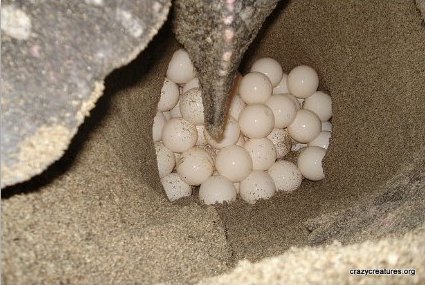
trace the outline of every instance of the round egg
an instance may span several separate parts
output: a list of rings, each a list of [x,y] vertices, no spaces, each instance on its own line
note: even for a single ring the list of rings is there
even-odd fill
[[[286,129],[278,129],[276,128],[272,130],[272,132],[266,137],[274,144],[276,151],[276,158],[279,159],[283,158],[286,155],[290,152],[292,144],[292,141],[290,136]]]
[[[182,84],[187,83],[192,80],[195,76],[195,69],[191,61],[188,53],[184,49],[180,49],[175,51],[168,65],[168,68],[166,72],[166,77],[172,81],[178,84]]]
[[[301,65],[292,69],[288,75],[287,84],[288,82],[288,89],[291,94],[299,98],[306,98],[312,95],[317,89],[319,84],[319,80],[317,72],[309,66],[305,65]]]
[[[203,149],[199,147],[194,147],[184,152],[183,152],[181,157],[177,163],[176,169],[182,180],[186,182],[187,184],[195,186],[199,185],[212,175],[214,168],[214,164],[213,160],[207,152]]]
[[[180,101],[178,101],[175,107],[174,107],[170,110],[170,114],[172,118],[181,118],[182,116],[181,112],[180,111]]]
[[[257,72],[252,72],[247,74],[241,79],[239,87],[239,94],[243,101],[248,104],[265,103],[272,94],[272,85],[270,81],[267,76],[261,73]]]
[[[206,181],[201,184],[199,191],[199,197],[201,201],[205,204],[210,205],[217,203],[231,202],[236,200],[236,190],[233,184],[230,180],[225,177],[220,175],[210,176]]]
[[[183,152],[189,149],[194,146],[197,140],[197,131],[195,126],[189,122],[181,118],[172,118],[171,120],[167,121],[163,128],[162,135],[162,139],[165,146],[169,149],[174,152]]]
[[[274,145],[269,139],[265,138],[261,138],[257,139],[250,139],[245,142],[244,147],[250,155],[252,160],[252,165],[254,170],[266,170],[270,168],[274,163],[276,159],[277,153],[276,155],[276,150]]]
[[[179,99],[179,89],[176,83],[175,83],[171,81],[166,78],[164,81],[161,91],[160,99],[157,107],[159,111],[163,111],[163,112],[171,110],[177,103]]]
[[[267,199],[273,196],[276,191],[276,187],[271,176],[267,172],[259,170],[253,170],[244,180],[240,182],[239,193],[242,199],[250,204],[254,204],[257,200],[262,199]]]
[[[322,122],[328,121],[332,116],[332,101],[330,96],[326,93],[321,91],[317,91],[311,96],[305,99],[304,103],[303,104],[303,109],[309,110],[315,113],[319,118]]]
[[[282,160],[276,162],[272,165],[268,171],[269,174],[273,180],[276,186],[277,191],[291,192],[299,188],[303,179],[301,172],[295,164],[291,162]]]
[[[246,104],[240,97],[239,95],[234,95],[231,99],[229,110],[229,114],[234,118],[237,120],[239,119],[240,112],[245,108]]]
[[[331,136],[331,132],[327,131],[322,131],[318,136],[307,144],[309,146],[316,146],[321,147],[325,149],[328,149],[330,141]]]
[[[291,137],[298,142],[303,143],[307,143],[311,141],[318,136],[321,130],[321,124],[320,120],[316,114],[308,110],[300,109],[297,113],[295,118],[291,124],[287,128],[288,131]]]
[[[277,94],[272,96],[267,100],[265,104],[272,110],[275,120],[274,128],[284,128],[288,126],[295,118],[298,109],[296,105],[289,97],[282,94]]]
[[[182,89],[182,94],[186,92],[191,89],[195,88],[199,88],[200,87],[199,80],[199,79],[195,77],[195,78],[192,79],[192,80],[185,84],[184,85]]]
[[[165,145],[161,142],[155,142],[155,149],[156,153],[158,170],[160,178],[162,178],[166,176],[172,172],[176,163],[174,154],[172,151],[165,147]]]
[[[176,173],[171,173],[161,179],[161,183],[163,187],[168,198],[171,202],[179,199],[185,197],[190,196],[192,193],[192,187],[183,181],[180,176]]]
[[[279,62],[278,62],[274,59],[269,57],[265,57],[259,59],[255,61],[251,68],[250,72],[258,72],[262,73],[268,77],[273,87],[277,87],[281,80],[283,75],[283,71],[281,66]]]
[[[165,125],[167,121],[163,113],[159,111],[155,115],[152,129],[152,133],[153,141],[156,142],[160,141],[162,138],[162,133],[164,126]]]
[[[250,138],[263,138],[270,134],[270,133],[274,127],[275,121],[274,117],[273,112],[269,107],[263,104],[253,104],[251,105],[247,105],[242,111],[239,116],[239,123],[240,129],[244,135]]]
[[[179,102],[180,110],[183,119],[196,125],[204,124],[204,109],[202,99],[202,94],[200,88],[193,88],[184,93],[181,97]]]
[[[249,153],[242,147],[235,145],[231,145],[220,150],[217,154],[215,165],[218,172],[222,175],[226,177],[233,182],[238,182],[244,179],[248,176],[252,169],[252,160]]]
[[[226,124],[224,130],[223,136],[221,140],[217,141],[213,138],[212,138],[205,128],[205,132],[204,130],[205,137],[208,143],[209,144],[214,147],[218,149],[224,148],[224,147],[236,144],[239,138],[240,134],[240,128],[237,121],[233,118],[229,116]]]
[[[301,151],[298,157],[298,167],[304,177],[310,180],[315,181],[321,180],[325,178],[325,176],[322,165],[322,161],[327,151],[323,148],[315,146],[310,146],[312,147],[307,147]]]
[[[289,93],[289,91],[287,87],[287,81],[288,75],[285,73],[283,73],[282,78],[278,84],[278,85],[273,88],[272,93],[273,94],[284,94]]]
[[[322,131],[327,131],[332,132],[332,123],[328,121],[324,122],[322,122]]]

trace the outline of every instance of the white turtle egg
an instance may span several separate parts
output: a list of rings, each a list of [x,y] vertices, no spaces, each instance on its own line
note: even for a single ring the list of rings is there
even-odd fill
[[[298,109],[296,105],[289,97],[282,94],[277,94],[272,96],[267,100],[265,104],[271,109],[274,115],[275,121],[274,128],[284,128],[288,126],[295,118]]]
[[[171,120],[167,121],[163,128],[162,137],[163,142],[165,146],[169,149],[174,152],[183,152],[189,149],[194,146],[197,140],[197,131],[195,126],[189,122],[181,118],[172,118]]]
[[[165,117],[162,112],[158,111],[155,116],[154,119],[152,130],[152,135],[154,143],[155,142],[160,141],[162,138],[162,134],[163,128],[165,124],[167,121]]]
[[[327,131],[332,132],[332,123],[328,121],[324,122],[322,122],[322,131]]]
[[[319,80],[317,72],[309,66],[305,65],[301,65],[292,69],[288,75],[288,89],[291,94],[299,98],[306,98],[312,95],[317,89],[319,84]]]
[[[276,160],[276,150],[273,143],[269,139],[265,138],[260,138],[258,139],[250,139],[246,141],[244,147],[250,155],[252,160],[253,170],[267,170],[273,165]]]
[[[195,77],[195,78],[192,79],[192,80],[185,84],[184,85],[182,89],[182,93],[184,93],[189,90],[194,88],[198,88],[200,87],[199,80],[199,79]]]
[[[270,81],[267,76],[261,73],[257,72],[252,72],[245,75],[240,82],[239,89],[239,94],[243,101],[248,104],[265,103],[272,93],[272,85]]]
[[[161,94],[159,102],[157,107],[159,111],[163,111],[163,112],[171,110],[177,103],[179,99],[179,89],[176,83],[175,83],[171,81],[166,78],[164,81],[161,91]]]
[[[321,91],[317,91],[311,96],[305,99],[304,103],[303,104],[303,109],[306,109],[316,113],[322,122],[328,121],[332,116],[332,101],[330,96],[326,93]]]
[[[307,144],[309,146],[317,146],[321,147],[325,149],[328,149],[330,141],[331,136],[331,132],[326,131],[322,131],[318,136]]]
[[[199,191],[199,197],[202,202],[208,205],[211,205],[217,203],[221,203],[235,201],[237,193],[235,188],[233,184],[230,180],[225,177],[220,175],[210,176],[206,181],[201,184]]]
[[[312,140],[318,136],[321,130],[321,123],[319,117],[314,113],[308,110],[300,109],[297,113],[295,118],[291,124],[287,128],[288,131],[291,137],[298,142],[303,143],[307,143]]]
[[[192,194],[192,187],[183,181],[180,176],[176,173],[171,173],[161,179],[161,184],[162,184],[166,194],[168,198],[171,202],[184,197],[189,196]]]
[[[251,105],[247,105],[242,111],[239,116],[239,121],[240,129],[244,135],[250,138],[262,138],[267,136],[271,132],[274,127],[275,121],[273,113],[271,109],[267,106],[263,104],[253,104]]]
[[[292,141],[290,136],[286,129],[278,129],[276,128],[272,130],[272,132],[266,137],[274,144],[276,151],[276,158],[279,159],[283,158],[286,155],[290,152],[292,144]]]
[[[303,179],[301,172],[295,164],[291,162],[282,160],[276,162],[272,165],[268,171],[269,174],[272,178],[276,186],[277,191],[281,191],[290,192],[296,190],[300,186]]]
[[[278,85],[273,88],[272,94],[284,94],[289,93],[289,91],[287,87],[287,79],[288,75],[285,73],[283,73],[281,81],[278,84]]]
[[[172,117],[170,111],[165,111],[167,112],[163,112],[163,114],[167,121],[171,119]]]
[[[259,59],[255,61],[251,68],[250,72],[259,72],[265,74],[269,79],[273,87],[277,87],[281,80],[283,75],[283,71],[281,66],[279,62],[278,62],[274,59],[269,57],[265,57]]]
[[[205,145],[207,142],[204,133],[205,129],[205,125],[196,125],[197,133],[198,136],[197,139],[196,145],[201,146],[201,145]]]
[[[203,149],[199,147],[194,147],[184,152],[183,152],[181,157],[177,164],[176,169],[182,180],[191,185],[195,186],[199,185],[212,175],[214,168],[214,164],[213,160],[207,152]]]
[[[167,148],[165,146],[162,142],[155,142],[155,148],[157,159],[158,172],[161,179],[162,178],[166,176],[172,172],[176,163],[175,157],[173,152]]]
[[[323,148],[315,146],[311,146],[306,148],[301,151],[298,157],[298,167],[304,177],[310,180],[315,181],[321,180],[325,178],[325,176],[322,165],[322,161],[327,151]]]
[[[173,107],[170,111],[171,117],[174,118],[181,118],[182,116],[181,112],[180,111],[180,101],[178,101],[175,107]]]
[[[200,88],[194,88],[189,90],[182,95],[179,103],[180,107],[180,111],[184,119],[196,125],[204,124],[204,109],[202,99],[202,94]]]
[[[234,95],[231,100],[229,110],[229,114],[234,118],[237,120],[238,120],[240,112],[245,108],[246,104],[240,97],[239,95]]]
[[[242,199],[251,204],[254,204],[257,200],[262,199],[267,199],[273,196],[276,191],[276,187],[271,176],[267,172],[259,170],[254,170],[242,181],[240,183],[239,193]]]
[[[195,77],[195,69],[191,61],[188,53],[184,49],[180,49],[175,51],[168,65],[168,68],[166,73],[166,77],[172,81],[178,84],[188,83],[190,81]]]
[[[230,116],[229,116],[226,124],[224,129],[223,138],[219,141],[217,141],[210,136],[206,129],[204,130],[205,137],[208,143],[209,144],[214,147],[218,149],[220,149],[227,146],[236,144],[239,138],[240,134],[240,129],[238,123],[235,119]]]
[[[220,150],[217,154],[216,160],[215,162],[217,171],[222,175],[226,177],[233,182],[238,182],[242,180],[248,176],[252,169],[252,160],[248,152],[242,147],[235,145],[231,145]]]

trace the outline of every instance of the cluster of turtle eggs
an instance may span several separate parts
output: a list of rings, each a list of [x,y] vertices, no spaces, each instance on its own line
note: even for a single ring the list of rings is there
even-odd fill
[[[199,186],[199,199],[206,204],[211,204],[235,201],[238,194],[245,202],[254,203],[260,199],[268,199],[277,191],[293,191],[297,189],[304,178],[315,181],[324,179],[322,160],[328,148],[332,125],[329,120],[332,116],[331,97],[323,91],[317,91],[319,80],[315,69],[305,65],[297,66],[286,75],[283,71],[281,65],[274,59],[267,57],[259,59],[253,64],[249,73],[244,76],[237,74],[232,91],[229,111],[222,140],[216,142],[205,129],[201,90],[191,61],[186,51],[181,49],[174,53],[169,63],[153,126],[153,137],[155,144],[159,174],[165,191],[170,201],[191,195],[194,188]]]

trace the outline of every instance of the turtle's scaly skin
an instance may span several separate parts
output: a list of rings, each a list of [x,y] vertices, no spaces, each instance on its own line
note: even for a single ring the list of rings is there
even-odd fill
[[[203,101],[206,127],[208,131],[214,138],[219,140],[222,136],[228,109],[228,95],[239,64],[247,48],[257,34],[267,16],[271,13],[276,6],[278,0],[196,0],[175,0],[174,31],[178,40],[187,50],[196,69],[203,92]]]

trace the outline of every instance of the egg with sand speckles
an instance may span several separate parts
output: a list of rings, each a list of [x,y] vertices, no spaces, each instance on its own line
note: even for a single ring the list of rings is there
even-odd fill
[[[276,191],[276,187],[270,175],[266,172],[259,170],[253,170],[247,178],[240,182],[239,193],[242,199],[250,204],[254,204],[257,200],[262,199],[267,199],[273,196]]]
[[[215,175],[217,176],[212,176],[208,178],[205,182],[201,184],[199,191],[199,197],[202,202],[208,205],[210,205],[218,203],[231,202],[236,200],[236,195],[237,195],[235,187],[231,181],[225,177],[220,175]]]
[[[164,189],[168,199],[172,202],[181,198],[189,196],[192,194],[192,187],[183,181],[180,176],[176,173],[172,173],[168,175],[161,179],[161,183]]]
[[[214,164],[213,160],[208,153],[203,149],[199,147],[194,147],[182,153],[182,155],[177,163],[177,172],[183,180],[190,185],[199,185],[212,175],[214,168]]]
[[[160,178],[162,178],[171,173],[176,163],[175,157],[173,152],[167,148],[165,146],[162,142],[155,142],[155,149],[157,158],[157,162],[158,170]]]
[[[276,150],[273,143],[269,139],[265,138],[260,138],[258,139],[250,139],[244,143],[244,147],[250,155],[253,163],[253,170],[267,170],[272,166],[276,159]]]
[[[285,160],[281,160],[274,163],[272,167],[267,171],[272,178],[275,184],[278,191],[291,192],[299,188],[303,179],[302,173],[294,163]]]
[[[163,128],[162,136],[163,142],[166,147],[174,152],[183,152],[189,149],[194,146],[197,140],[197,131],[195,126],[189,122],[181,118],[173,118],[166,123]]]

